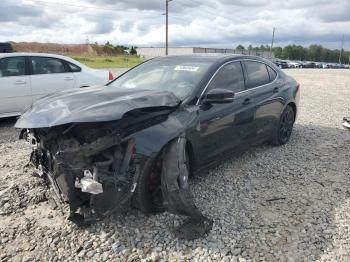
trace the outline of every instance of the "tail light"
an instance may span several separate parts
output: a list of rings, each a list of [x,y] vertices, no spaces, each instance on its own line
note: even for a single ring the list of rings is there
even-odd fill
[[[113,80],[114,78],[114,77],[111,71],[109,71],[109,81]]]

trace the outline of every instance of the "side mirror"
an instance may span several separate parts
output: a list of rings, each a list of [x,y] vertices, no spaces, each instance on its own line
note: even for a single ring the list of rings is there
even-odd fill
[[[204,103],[216,104],[221,103],[232,103],[234,100],[234,92],[231,91],[226,89],[221,89],[217,88],[217,89],[210,90],[205,96],[203,100]]]

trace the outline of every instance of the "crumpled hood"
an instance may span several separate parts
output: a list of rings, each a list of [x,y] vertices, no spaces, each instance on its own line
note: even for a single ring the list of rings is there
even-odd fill
[[[34,103],[31,107],[24,112],[15,125],[16,128],[38,128],[51,127],[69,123],[80,122],[99,122],[117,120],[122,118],[124,114],[132,110],[137,109],[155,107],[174,107],[178,105],[180,101],[173,93],[164,91],[137,90],[133,89],[120,91],[117,88],[106,86],[100,87],[93,87],[81,89],[73,89],[53,94],[40,99]]]

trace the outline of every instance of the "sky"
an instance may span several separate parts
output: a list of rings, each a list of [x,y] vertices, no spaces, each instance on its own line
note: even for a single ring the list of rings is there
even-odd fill
[[[189,46],[204,47],[233,48],[240,44],[253,46],[271,43],[272,31],[276,26],[275,46],[284,46],[290,44],[296,44],[306,46],[315,43],[334,49],[339,49],[344,34],[344,48],[350,51],[350,0],[213,0],[172,0],[169,4],[169,46]],[[1,0],[0,9],[0,41],[67,43],[104,43],[108,41],[114,44],[118,44],[142,46],[164,46],[165,36],[165,0],[77,0],[73,1],[65,0]]]

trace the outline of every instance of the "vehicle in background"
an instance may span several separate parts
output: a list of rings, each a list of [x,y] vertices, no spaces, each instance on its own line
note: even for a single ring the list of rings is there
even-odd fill
[[[56,92],[74,88],[81,88],[96,85],[103,85],[114,79],[111,72],[107,70],[98,70],[92,69],[68,57],[58,55],[38,53],[9,53],[0,55],[0,118],[20,115],[23,110],[39,98]]]
[[[275,60],[271,60],[274,64],[281,68],[310,68],[329,69],[350,69],[350,65],[341,64],[337,63],[317,62],[307,61],[293,61],[289,60],[273,59]]]
[[[282,69],[289,68],[288,63],[286,61],[278,59],[275,59],[271,61],[277,66]]]
[[[12,53],[13,51],[12,45],[9,43],[0,43],[0,53]]]
[[[301,66],[302,65],[298,62],[294,61],[286,61],[288,65],[289,68],[300,68]]]
[[[327,68],[333,69],[337,69],[337,64],[335,63],[328,63],[327,66]]]
[[[316,68],[316,64],[313,62],[307,61],[303,61],[301,67],[304,68]]]
[[[341,69],[342,68],[341,64],[335,63],[330,63],[329,66],[329,68],[334,69]]]
[[[323,68],[323,63],[319,62],[315,62],[315,68]]]

